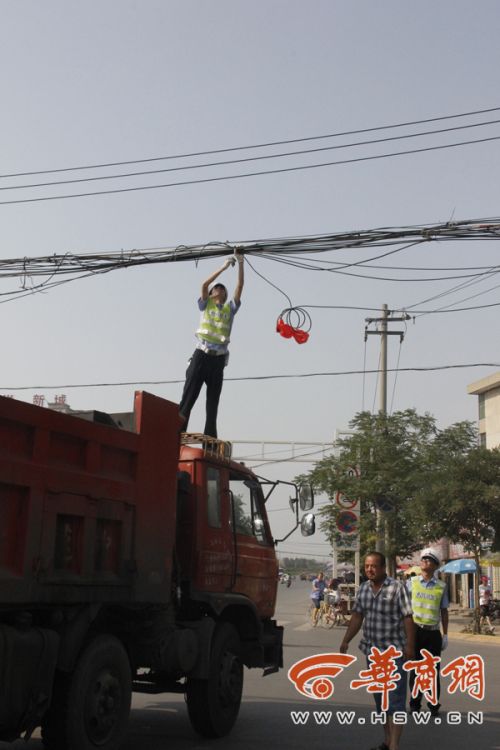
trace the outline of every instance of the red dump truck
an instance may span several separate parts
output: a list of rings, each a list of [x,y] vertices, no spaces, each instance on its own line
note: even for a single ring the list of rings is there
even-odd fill
[[[39,725],[46,748],[58,750],[116,750],[125,738],[132,691],[151,693],[183,692],[193,728],[204,737],[221,737],[231,730],[240,708],[244,666],[261,668],[267,675],[282,667],[282,629],[273,619],[276,597],[278,564],[264,504],[277,483],[266,482],[228,456],[228,444],[204,438],[199,445],[180,445],[178,405],[146,393],[137,393],[128,429],[120,429],[109,416],[94,412],[72,416],[0,396],[0,741],[28,738]],[[313,502],[311,488],[296,488],[291,503],[299,526],[299,508],[310,510]],[[301,523],[305,535],[313,532],[314,516],[307,512]]]

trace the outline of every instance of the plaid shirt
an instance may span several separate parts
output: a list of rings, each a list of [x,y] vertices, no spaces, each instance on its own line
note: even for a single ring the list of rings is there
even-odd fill
[[[360,642],[359,646],[363,653],[369,654],[372,646],[384,650],[392,644],[402,651],[406,642],[406,636],[403,621],[404,616],[412,615],[411,601],[408,590],[404,584],[392,578],[387,575],[376,595],[373,591],[371,582],[367,581],[360,586],[352,611],[361,614],[363,618],[363,636]]]

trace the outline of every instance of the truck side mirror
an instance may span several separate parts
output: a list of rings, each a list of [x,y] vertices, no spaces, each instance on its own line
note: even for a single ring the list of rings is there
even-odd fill
[[[299,486],[298,492],[300,509],[303,511],[307,511],[311,510],[314,506],[314,495],[312,486],[308,484],[304,484]]]
[[[312,536],[315,532],[315,518],[314,514],[310,513],[306,513],[302,518],[301,523],[301,532],[303,536]]]

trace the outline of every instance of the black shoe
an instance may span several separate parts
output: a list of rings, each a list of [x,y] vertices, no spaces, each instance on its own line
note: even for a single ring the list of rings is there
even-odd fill
[[[439,716],[441,704],[437,704],[436,706],[429,706],[428,709],[429,710],[432,717],[436,717]]]

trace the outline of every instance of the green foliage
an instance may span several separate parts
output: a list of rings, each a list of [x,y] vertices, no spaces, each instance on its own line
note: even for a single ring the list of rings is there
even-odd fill
[[[475,446],[467,446],[466,450],[454,449],[453,443],[445,433],[442,443],[433,447],[430,468],[419,496],[418,513],[422,525],[430,538],[448,537],[452,541],[461,543],[465,549],[473,554],[478,570],[483,546],[492,545],[493,552],[500,544],[500,449],[490,450]],[[474,632],[480,632],[480,616],[478,600],[478,576],[474,576],[476,606]]]
[[[419,517],[432,537],[446,536],[452,541],[462,543],[467,550],[479,558],[483,543],[493,540],[493,546],[498,545],[500,535],[500,449],[490,450],[478,447],[473,447],[464,453],[450,454],[434,466],[427,476],[419,498]]]
[[[340,451],[338,455],[320,460],[306,478],[319,491],[327,495],[329,503],[321,509],[321,528],[333,544],[337,535],[336,520],[339,510],[335,502],[336,492],[361,501],[361,554],[375,547],[381,531],[376,529],[377,509],[383,506],[384,536],[384,548],[388,558],[410,554],[432,540],[444,536],[463,543],[471,550],[479,537],[483,541],[496,530],[499,541],[498,521],[500,453],[477,448],[477,431],[471,422],[459,422],[443,430],[438,430],[434,417],[429,414],[420,415],[409,409],[388,415],[363,412],[356,414],[350,425],[354,434],[339,441]],[[349,467],[356,467],[360,476],[349,476]],[[469,502],[472,494],[475,502]],[[473,505],[476,513],[470,513]]]

